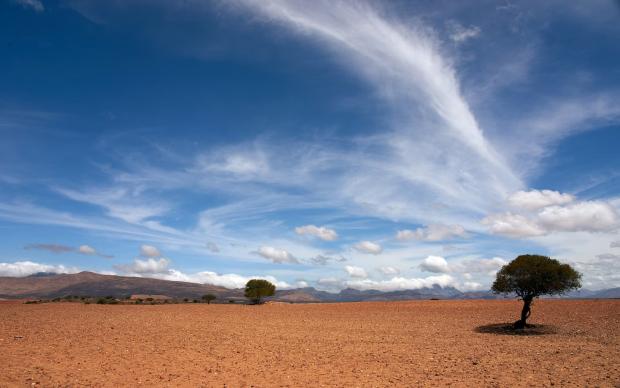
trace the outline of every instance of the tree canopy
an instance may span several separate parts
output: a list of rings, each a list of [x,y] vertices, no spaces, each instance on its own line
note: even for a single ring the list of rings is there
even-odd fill
[[[530,306],[533,299],[542,295],[548,295],[561,294],[567,291],[581,287],[581,274],[568,265],[546,256],[536,255],[521,255],[499,270],[491,289],[496,293],[515,294],[523,300],[524,304],[520,320],[515,322],[515,328],[526,328],[526,321],[530,314]]]
[[[513,293],[522,298],[531,298],[546,294],[550,295],[557,294],[561,294],[572,289],[577,289],[581,287],[580,279],[581,275],[569,265],[560,263],[558,260],[552,259],[546,256],[536,255],[521,255],[508,264],[502,267],[498,273],[495,281],[492,286],[492,290],[496,293]]]
[[[262,298],[274,295],[276,289],[275,285],[268,281],[263,279],[250,279],[246,284],[244,293],[245,297],[250,299],[254,304],[260,304]]]

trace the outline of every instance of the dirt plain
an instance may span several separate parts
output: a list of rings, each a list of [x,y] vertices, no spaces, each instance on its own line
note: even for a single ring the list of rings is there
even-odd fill
[[[541,300],[534,303],[531,322],[541,326],[530,335],[507,335],[492,325],[516,320],[520,307],[519,302],[504,300],[476,301],[424,301],[321,304],[270,304],[259,306],[190,304],[172,305],[89,305],[73,303],[30,304],[0,303],[0,386],[229,386],[288,386],[292,387],[327,386],[356,387],[400,386],[480,386],[501,387],[524,386],[620,386],[620,300]]]

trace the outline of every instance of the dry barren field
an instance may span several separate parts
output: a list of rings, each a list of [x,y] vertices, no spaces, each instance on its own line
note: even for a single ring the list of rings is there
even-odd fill
[[[493,327],[480,327],[516,320],[520,307],[518,301],[424,301],[295,305],[277,304],[259,306],[190,304],[144,306],[61,304],[28,305],[0,303],[0,386],[257,386],[520,386],[620,386],[620,301],[568,301],[547,300],[535,302],[531,322],[546,325],[539,335],[518,336],[498,333]]]

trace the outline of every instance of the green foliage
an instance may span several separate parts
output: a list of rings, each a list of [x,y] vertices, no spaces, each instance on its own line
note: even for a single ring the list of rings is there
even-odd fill
[[[254,303],[256,304],[260,304],[262,298],[274,295],[276,289],[275,285],[266,280],[262,279],[251,279],[246,283],[244,295]]]
[[[546,256],[536,255],[521,255],[508,264],[502,267],[497,274],[496,279],[492,286],[493,293],[514,293],[521,298],[525,300],[530,300],[541,295],[546,295],[561,294],[572,289],[577,289],[581,287],[581,274],[575,270],[568,264],[563,264],[556,260]]]
[[[216,295],[212,294],[207,294],[202,296],[202,300],[210,304],[210,302],[216,299],[217,299]]]
[[[104,298],[98,298],[96,302],[98,304],[118,304],[118,301],[112,296],[107,296]]]

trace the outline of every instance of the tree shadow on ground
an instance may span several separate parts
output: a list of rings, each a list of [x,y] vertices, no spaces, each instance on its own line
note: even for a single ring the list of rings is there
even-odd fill
[[[501,335],[530,336],[543,335],[557,334],[557,330],[556,326],[535,324],[528,324],[526,328],[522,329],[515,329],[512,323],[501,323],[497,324],[483,325],[475,328],[474,331],[479,333]]]

